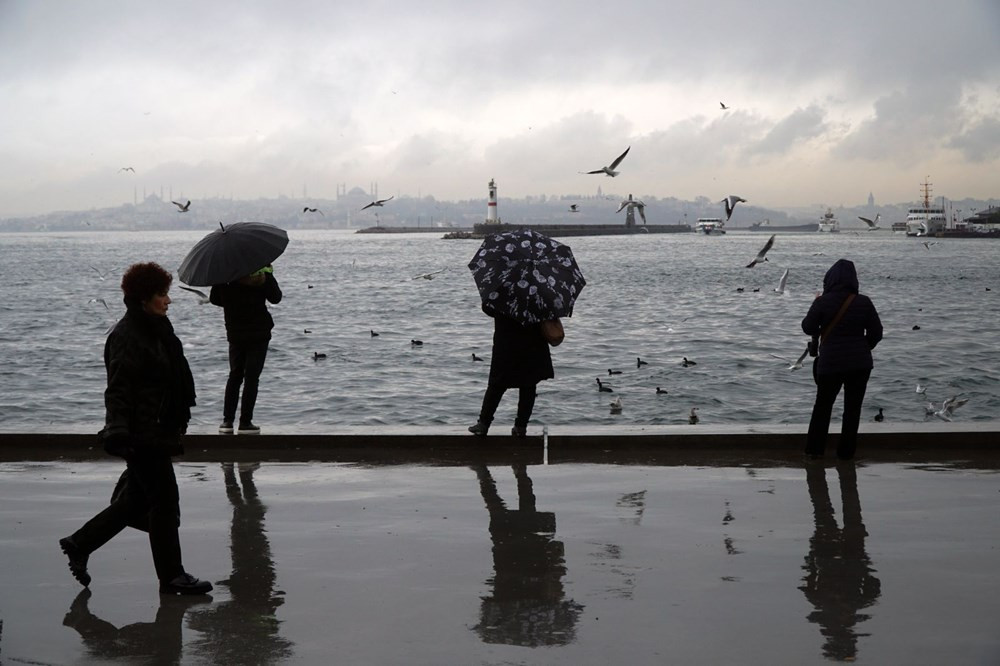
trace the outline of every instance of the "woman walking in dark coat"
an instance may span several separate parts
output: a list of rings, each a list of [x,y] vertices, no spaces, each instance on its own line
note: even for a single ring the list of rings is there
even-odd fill
[[[844,391],[844,408],[840,438],[836,453],[839,459],[850,460],[855,454],[860,414],[868,380],[873,367],[872,351],[882,338],[883,328],[877,312],[871,300],[860,293],[856,268],[850,260],[840,259],[825,273],[823,293],[816,298],[802,322],[802,329],[807,335],[816,336],[824,335],[814,367],[814,377],[818,388],[809,427],[805,452],[809,456],[823,456],[833,405],[842,387]],[[827,330],[850,295],[854,296],[839,321]]]
[[[525,437],[527,425],[531,416],[536,396],[536,386],[539,381],[555,377],[548,344],[542,334],[539,324],[524,325],[513,319],[500,315],[495,315],[484,308],[484,312],[494,319],[494,335],[489,378],[478,422],[468,430],[478,436],[486,436],[503,395],[508,388],[517,388],[519,392],[517,413],[512,431],[514,437]]]
[[[229,344],[229,361],[230,369],[224,394],[223,421],[219,429],[219,433],[232,433],[242,383],[243,391],[238,430],[238,434],[259,434],[260,430],[252,421],[259,385],[259,379],[263,369],[274,323],[265,301],[276,305],[281,301],[282,293],[270,265],[250,275],[230,283],[213,286],[210,292],[210,302],[223,308],[226,331]]]
[[[92,579],[86,569],[89,556],[129,525],[147,530],[161,594],[203,594],[212,590],[212,585],[184,572],[178,533],[180,521],[179,495],[171,458],[184,452],[180,439],[186,429],[195,400],[194,382],[181,345],[166,315],[171,300],[168,293],[173,276],[155,263],[139,263],[128,268],[121,282],[127,312],[108,335],[103,355],[107,371],[107,387],[105,392],[106,422],[99,436],[107,453],[124,458],[127,465],[110,505],[73,534],[59,541],[74,577],[86,587]]]

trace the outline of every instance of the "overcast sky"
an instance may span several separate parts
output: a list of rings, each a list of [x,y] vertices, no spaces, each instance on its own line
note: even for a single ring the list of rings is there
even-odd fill
[[[929,175],[936,197],[1000,199],[1000,0],[848,0],[581,2],[574,1],[488,2],[133,2],[0,0],[0,217],[131,203],[133,188],[172,191],[175,198],[302,196],[333,199],[339,183],[365,188],[377,180],[380,195],[432,195],[444,201],[485,197],[486,182],[495,177],[501,196],[593,194],[599,185],[607,192],[689,199],[737,194],[760,206],[857,205],[873,191],[877,204],[915,201],[922,181]],[[617,179],[579,173],[606,165],[630,145]]]

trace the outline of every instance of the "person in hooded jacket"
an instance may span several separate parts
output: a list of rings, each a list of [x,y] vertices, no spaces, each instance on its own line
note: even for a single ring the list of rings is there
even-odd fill
[[[516,320],[483,308],[484,312],[494,320],[494,333],[489,378],[477,423],[469,427],[469,431],[478,436],[486,436],[495,413],[504,394],[508,388],[517,388],[519,392],[517,411],[511,434],[515,437],[525,437],[528,422],[531,416],[537,393],[537,382],[555,377],[548,343],[543,335],[539,324],[524,325]]]
[[[103,353],[107,374],[105,425],[98,437],[106,452],[126,460],[126,469],[115,488],[110,505],[70,536],[59,540],[60,547],[69,559],[70,572],[86,588],[92,580],[87,570],[88,557],[129,525],[147,531],[161,594],[203,594],[212,590],[212,584],[189,575],[183,567],[178,532],[180,522],[179,493],[171,458],[184,452],[180,437],[185,433],[196,398],[193,378],[181,345],[167,316],[172,275],[155,263],[140,263],[130,266],[123,275],[121,285],[127,312],[108,335]]]
[[[229,345],[229,360],[230,370],[225,389],[223,411],[223,421],[219,429],[219,433],[232,433],[238,403],[240,407],[240,417],[237,432],[241,434],[259,434],[260,430],[252,421],[259,388],[259,380],[266,358],[274,322],[265,302],[276,304],[281,301],[282,293],[273,273],[273,268],[269,265],[252,274],[230,283],[212,286],[210,293],[210,302],[223,308],[226,332]],[[240,388],[244,389],[240,403]]]
[[[867,385],[873,366],[872,351],[882,338],[883,329],[879,316],[871,299],[860,293],[855,265],[850,260],[840,259],[826,272],[823,291],[815,300],[801,323],[802,331],[811,336],[827,335],[819,346],[817,357],[814,362],[814,378],[817,385],[817,392],[808,430],[805,452],[807,456],[820,457],[824,454],[833,405],[841,389],[844,389],[844,409],[837,455],[840,460],[851,460],[855,454],[861,409]],[[836,317],[845,301],[853,293],[854,297],[839,321],[826,332],[827,327]]]

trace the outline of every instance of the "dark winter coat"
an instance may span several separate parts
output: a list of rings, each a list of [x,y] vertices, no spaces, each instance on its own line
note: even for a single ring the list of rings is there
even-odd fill
[[[183,452],[179,439],[186,430],[190,415],[190,407],[195,405],[194,381],[180,343],[168,318],[146,314],[139,305],[133,305],[109,334],[104,348],[104,360],[107,372],[107,387],[105,391],[106,418],[99,439],[107,452],[122,457],[137,455],[178,455]]]
[[[237,344],[249,344],[270,341],[274,323],[265,301],[275,304],[281,302],[282,294],[277,281],[271,273],[265,273],[263,282],[258,285],[245,284],[239,281],[213,286],[210,292],[210,302],[224,309],[224,318],[228,341]]]
[[[515,320],[497,314],[494,318],[494,332],[489,384],[506,388],[511,388],[534,385],[540,381],[555,377],[548,344],[542,335],[539,324],[525,326]]]
[[[877,312],[871,300],[858,292],[859,287],[856,269],[851,261],[841,258],[827,272],[824,279],[824,292],[812,304],[801,325],[804,332],[811,336],[820,336],[826,325],[833,320],[849,294],[857,294],[843,316],[820,345],[816,370],[819,375],[833,374],[873,368],[872,351],[882,338],[883,328]]]

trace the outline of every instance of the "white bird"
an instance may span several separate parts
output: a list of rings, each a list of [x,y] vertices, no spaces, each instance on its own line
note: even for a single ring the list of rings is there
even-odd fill
[[[789,269],[786,269],[782,275],[779,281],[779,285],[773,291],[779,294],[784,293],[789,273]]]
[[[877,213],[874,220],[862,216],[858,216],[858,218],[866,223],[869,231],[873,231],[879,229],[878,223],[880,218],[880,213]]]
[[[630,146],[609,165],[596,170],[586,172],[586,174],[604,174],[610,177],[615,177],[620,173],[615,170],[629,152]]]
[[[758,253],[757,256],[745,267],[752,268],[757,264],[768,260],[765,255],[773,246],[775,238],[775,235],[771,235],[770,237],[763,247]]]
[[[969,399],[957,399],[957,396],[953,396],[943,402],[941,409],[933,412],[933,415],[940,419],[948,422],[952,421],[952,415],[957,408],[967,403]]]
[[[199,304],[208,304],[210,301],[209,296],[202,291],[194,288],[183,285],[179,285],[180,288],[187,291],[192,293],[198,296],[199,300]]]
[[[429,280],[433,280],[434,276],[441,273],[447,269],[440,269],[440,270],[423,274],[418,275],[411,278],[413,280],[422,279]]]
[[[916,386],[915,392],[918,394],[925,394],[926,390],[926,387],[918,383]]]
[[[99,303],[103,305],[106,309],[106,310],[110,311],[110,309],[105,300],[106,299],[100,298],[89,299],[88,303]]]
[[[191,202],[189,199],[184,205],[176,201],[172,201],[172,203],[179,207],[179,211],[177,212],[183,213],[188,212]]]
[[[96,272],[99,280],[104,281],[108,271],[101,272],[101,271],[92,265],[90,265],[90,268]]]
[[[360,209],[364,210],[371,207],[381,207],[387,202],[393,199],[394,195],[386,199],[377,200],[373,201]]]
[[[689,424],[693,425],[699,423],[699,418],[697,414],[698,408],[693,406],[690,411],[689,418]]]
[[[646,221],[644,210],[645,204],[640,200],[634,200],[631,193],[629,194],[628,199],[622,201],[619,208],[616,212],[616,214],[627,208],[637,208],[644,224]]]
[[[610,402],[610,410],[611,414],[618,414],[622,413],[623,405],[621,397],[619,395],[614,401]]]
[[[736,205],[738,202],[746,202],[746,200],[741,197],[734,195],[730,195],[720,201],[725,204],[726,219],[728,222]]]

